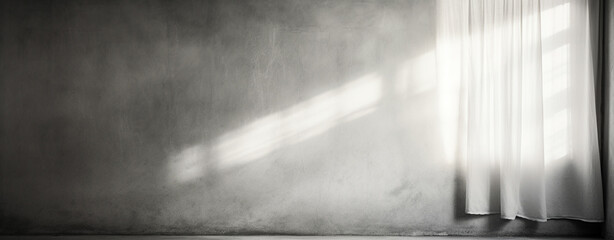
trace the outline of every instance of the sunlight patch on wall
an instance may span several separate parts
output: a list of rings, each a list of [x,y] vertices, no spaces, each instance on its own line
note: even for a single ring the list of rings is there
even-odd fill
[[[207,159],[208,155],[208,148],[204,145],[196,145],[185,149],[177,154],[173,155],[169,160],[170,171],[170,175],[174,181],[182,182],[186,182],[190,180],[195,179],[203,175],[205,170],[203,161]]]
[[[397,72],[395,87],[396,94],[404,97],[422,93],[434,89],[436,86],[436,75],[434,67],[436,62],[435,51],[430,51],[425,53],[414,59],[408,60],[401,64]]]
[[[267,155],[280,148],[306,140],[321,134],[342,123],[358,118],[375,110],[375,106],[382,96],[382,78],[375,74],[370,74],[347,83],[338,88],[328,91],[278,112],[260,118],[244,126],[224,134],[210,144],[200,144],[185,149],[170,158],[170,181],[185,182],[201,177],[205,172],[205,166],[211,166],[219,170],[227,169],[243,165]]]
[[[381,97],[381,80],[375,73],[348,83],[337,89],[324,93],[306,101],[293,106],[288,109],[269,115],[241,128],[221,136],[212,149],[219,162],[218,166],[223,169],[243,164],[264,156],[281,147],[299,142],[318,135],[328,130],[337,124],[358,117],[354,114],[367,114]]]
[[[467,36],[453,36],[449,33],[441,33],[438,39],[438,47],[436,54],[437,68],[442,68],[437,70],[437,87],[439,120],[442,149],[446,163],[451,164],[455,162],[459,157],[457,151],[463,142],[459,142],[460,127],[459,122],[461,117],[460,112],[463,108],[461,96],[461,83],[465,77],[460,64],[455,64],[463,58],[461,50],[464,48],[462,38]]]
[[[456,28],[451,28],[446,25],[446,21],[437,21],[436,58],[436,70],[438,110],[438,114],[440,130],[440,138],[442,142],[442,151],[444,159],[447,164],[454,164],[459,158],[458,151],[463,149],[464,147],[459,134],[463,134],[464,129],[459,122],[463,120],[460,113],[464,110],[464,104],[461,94],[464,90],[461,83],[467,78],[467,72],[462,68],[469,68],[468,64],[471,60],[463,51],[471,49],[468,29]],[[459,18],[468,18],[468,16],[462,16],[458,15],[458,9],[465,7],[463,1],[438,1],[438,19],[442,19],[450,17]]]

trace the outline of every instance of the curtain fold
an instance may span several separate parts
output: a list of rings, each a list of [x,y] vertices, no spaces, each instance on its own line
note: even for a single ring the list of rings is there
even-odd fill
[[[513,219],[518,216],[537,221],[545,221],[551,218],[567,218],[588,221],[603,221],[603,204],[598,146],[595,102],[596,36],[594,19],[598,13],[598,4],[591,0],[505,0],[501,1],[481,0],[437,0],[437,67],[439,84],[452,84],[467,99],[459,99],[463,119],[458,121],[466,123],[465,139],[459,147],[465,152],[466,212],[470,214],[483,214],[500,213],[502,218]]]

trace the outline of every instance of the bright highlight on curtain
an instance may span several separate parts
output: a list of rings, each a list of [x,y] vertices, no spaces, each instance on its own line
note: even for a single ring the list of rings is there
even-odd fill
[[[457,87],[460,98],[459,122],[467,124],[460,133],[465,137],[460,147],[466,161],[466,212],[470,214],[483,214],[500,213],[502,218],[513,219],[517,216],[542,222],[552,218],[565,218],[599,222],[603,220],[602,184],[599,158],[594,85],[596,71],[598,8],[599,1],[587,0],[510,0],[504,1],[476,0],[438,0],[437,61],[439,83]]]

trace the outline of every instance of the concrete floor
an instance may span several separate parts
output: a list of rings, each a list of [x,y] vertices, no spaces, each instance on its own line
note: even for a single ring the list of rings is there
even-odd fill
[[[558,237],[554,238],[550,237],[470,237],[458,237],[436,236],[419,237],[405,236],[401,237],[371,236],[115,236],[105,235],[103,236],[0,236],[0,240],[7,239],[32,240],[45,240],[68,239],[104,240],[143,240],[147,239],[164,240],[250,240],[263,240],[267,239],[282,240],[321,240],[325,239],[344,240],[365,240],[369,239],[386,240],[461,240],[478,239],[517,240],[535,240],[539,239],[558,240],[593,240],[598,238],[580,238],[568,237],[570,238]]]

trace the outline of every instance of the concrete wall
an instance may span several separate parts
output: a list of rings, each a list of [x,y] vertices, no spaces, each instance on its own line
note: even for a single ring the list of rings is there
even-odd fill
[[[274,234],[383,234],[599,235],[601,225],[561,220],[538,223],[523,220],[505,221],[496,216],[468,216],[463,213],[463,182],[447,143],[445,99],[434,76],[435,0],[374,1],[229,0],[223,1],[5,1],[1,2],[0,68],[2,92],[2,139],[0,226],[1,233],[61,233]]]
[[[603,21],[604,24],[603,31],[603,67],[604,99],[604,129],[605,133],[603,139],[604,153],[604,169],[606,197],[606,212],[605,235],[607,239],[614,239],[614,128],[614,90],[612,87],[612,82],[614,78],[614,3],[610,0],[604,0]]]

